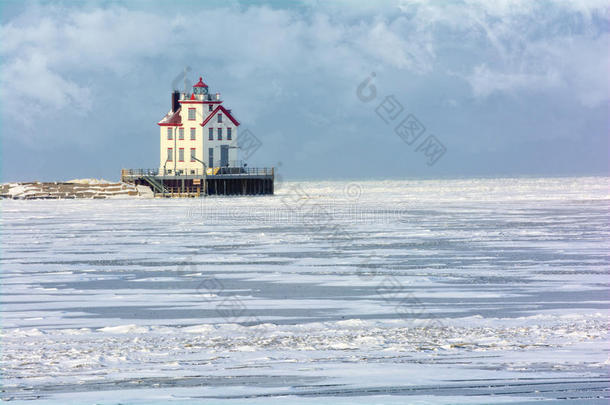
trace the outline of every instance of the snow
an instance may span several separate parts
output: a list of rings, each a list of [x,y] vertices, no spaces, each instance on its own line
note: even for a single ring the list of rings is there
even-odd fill
[[[67,183],[88,184],[110,184],[114,182],[106,180],[103,179],[86,178],[82,179],[75,179],[67,181]]]
[[[148,198],[153,198],[154,194],[150,187],[149,187],[142,185],[137,185],[136,188],[139,197]]]
[[[605,386],[610,365],[608,358],[609,195],[607,178],[568,178],[560,179],[496,179],[359,182],[361,193],[354,199],[350,182],[278,183],[276,196],[248,197],[210,197],[198,200],[120,199],[94,200],[3,200],[0,224],[3,234],[1,315],[3,399],[24,400],[36,396],[40,403],[262,403],[493,403],[573,397],[575,401],[606,395],[594,386]],[[307,191],[309,199],[295,199],[295,187]],[[331,217],[320,215],[319,207],[330,207]]]
[[[140,333],[147,333],[151,328],[138,326],[134,324],[128,325],[122,325],[113,327],[109,327],[101,328],[99,332],[103,332],[115,334]]]

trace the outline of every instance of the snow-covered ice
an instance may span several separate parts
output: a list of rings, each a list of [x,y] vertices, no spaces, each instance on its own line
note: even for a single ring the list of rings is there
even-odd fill
[[[278,184],[275,196],[165,200],[158,199],[2,201],[1,303],[3,399],[27,403],[154,403],[292,403],[380,403],[505,403],[568,398],[575,403],[604,403],[608,397],[608,312],[610,195],[608,178],[583,178],[433,180],[419,181],[306,182]]]

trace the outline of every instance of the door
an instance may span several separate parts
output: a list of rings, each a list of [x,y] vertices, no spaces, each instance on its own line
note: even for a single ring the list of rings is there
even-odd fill
[[[229,156],[229,145],[221,145],[221,149],[220,164],[221,167],[225,167],[228,166],[229,159],[228,154]]]

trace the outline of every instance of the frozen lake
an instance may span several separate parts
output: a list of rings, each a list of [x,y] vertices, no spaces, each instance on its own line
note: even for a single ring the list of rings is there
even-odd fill
[[[567,404],[608,404],[610,372],[608,327],[610,239],[609,178],[581,178],[352,182],[305,182],[280,184],[275,196],[209,198],[197,200],[135,200],[2,201],[2,395],[2,399],[28,403],[149,403],[289,403],[467,404],[552,400]]]

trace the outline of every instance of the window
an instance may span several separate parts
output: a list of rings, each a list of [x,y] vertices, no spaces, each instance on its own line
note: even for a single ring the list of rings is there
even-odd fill
[[[196,109],[194,108],[189,108],[188,111],[188,119],[191,120],[195,120],[196,118]]]
[[[208,167],[214,167],[213,157],[214,155],[214,150],[213,148],[209,148],[209,152]]]
[[[167,129],[167,139],[169,140],[173,140],[173,134],[172,129],[173,128],[169,127]]]
[[[178,158],[179,162],[184,162],[184,148],[179,148],[179,153]]]
[[[209,128],[209,140],[213,140],[213,128]]]
[[[232,128],[227,128],[227,140],[232,140]]]
[[[196,128],[190,128],[190,139],[192,140],[196,140]]]
[[[179,128],[179,140],[184,140],[184,128]]]
[[[222,128],[218,128],[217,131],[217,138],[218,140],[222,140]]]
[[[173,162],[173,148],[168,148],[167,151],[167,161],[171,162],[172,160]]]
[[[211,104],[209,104],[209,112],[212,112],[213,110],[213,105]]]
[[[217,121],[218,123],[222,123],[222,114],[218,114],[217,117]]]
[[[195,162],[196,160],[195,161],[196,153],[196,148],[191,148],[190,151],[191,152],[190,155],[191,158],[190,159],[191,162]]]

